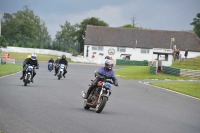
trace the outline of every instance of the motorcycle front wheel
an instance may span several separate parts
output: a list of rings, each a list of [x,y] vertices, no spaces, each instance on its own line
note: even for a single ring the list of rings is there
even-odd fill
[[[24,80],[24,86],[27,86],[28,81],[29,77],[29,75],[25,76],[27,78],[25,79]]]
[[[97,104],[96,109],[96,113],[100,113],[104,108],[108,99],[108,98],[104,96],[100,98],[102,99],[101,100],[99,104]]]

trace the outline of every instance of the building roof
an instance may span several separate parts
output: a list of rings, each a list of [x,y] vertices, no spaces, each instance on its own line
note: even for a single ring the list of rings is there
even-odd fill
[[[171,44],[176,45],[177,50],[178,49],[183,50],[187,49],[190,51],[199,51],[200,53],[200,40],[198,36],[195,33],[186,31],[175,31],[155,30],[150,30],[134,28],[135,29],[125,28],[117,28],[98,26],[92,26],[88,25],[86,29],[85,44],[86,45],[108,46],[121,47],[126,47],[135,48],[133,47],[140,48],[146,48],[150,49],[155,48],[165,48],[169,49],[170,47],[171,42],[171,38],[175,38],[175,41]],[[136,39],[137,41],[137,46],[136,43]]]

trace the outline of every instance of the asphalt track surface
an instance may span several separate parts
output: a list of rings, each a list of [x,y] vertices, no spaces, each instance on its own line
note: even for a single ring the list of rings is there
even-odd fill
[[[83,100],[80,94],[82,90],[86,91],[91,79],[94,79],[94,71],[101,67],[96,65],[73,64],[69,64],[67,76],[59,80],[54,76],[52,72],[47,71],[47,63],[40,63],[40,69],[36,70],[37,72],[34,82],[25,87],[20,79],[21,73],[16,74],[0,78],[0,130],[2,130],[6,133],[200,133],[200,100],[189,97],[155,87],[147,85],[137,81],[119,79],[119,87],[113,87],[112,95],[110,97],[104,109],[100,114],[96,113],[94,109],[86,110],[83,107]]]

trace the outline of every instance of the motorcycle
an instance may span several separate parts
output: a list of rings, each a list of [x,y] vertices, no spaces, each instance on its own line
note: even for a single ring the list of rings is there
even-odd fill
[[[32,76],[33,76],[33,70],[37,68],[36,67],[35,68],[33,64],[33,66],[29,65],[28,64],[27,70],[26,68],[24,79],[23,77],[24,86],[27,86],[27,84],[30,84]]]
[[[65,65],[63,64],[61,64],[60,63],[59,68],[57,75],[59,81],[61,77],[62,78],[64,71]]]
[[[51,72],[53,69],[53,63],[50,62],[48,65],[48,70]]]
[[[113,82],[113,81],[109,79],[105,79],[104,81],[99,81],[96,88],[94,88],[92,92],[90,94],[88,98],[84,100],[84,104],[83,107],[88,110],[88,109],[93,108],[95,108],[96,112],[96,113],[100,113],[104,108],[108,100],[110,93],[111,95],[111,90]],[[82,97],[85,97],[83,96],[87,94],[84,92],[82,92]],[[91,81],[93,81],[92,79]]]

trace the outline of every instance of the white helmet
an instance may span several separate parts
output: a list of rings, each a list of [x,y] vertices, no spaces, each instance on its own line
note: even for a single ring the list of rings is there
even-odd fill
[[[32,60],[36,60],[37,56],[36,54],[32,54],[31,57]]]
[[[56,58],[59,59],[60,59],[60,57]]]
[[[105,67],[110,70],[112,69],[114,62],[111,60],[107,59],[105,62]]]

